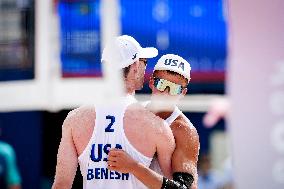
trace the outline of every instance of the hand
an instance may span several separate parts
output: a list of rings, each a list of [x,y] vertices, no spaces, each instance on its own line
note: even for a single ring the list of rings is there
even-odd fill
[[[123,150],[119,149],[111,149],[108,155],[108,159],[107,163],[108,165],[108,169],[122,173],[131,173],[135,168],[138,164],[134,159]]]

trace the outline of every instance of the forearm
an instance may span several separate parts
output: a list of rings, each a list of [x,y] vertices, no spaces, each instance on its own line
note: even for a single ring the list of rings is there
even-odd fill
[[[68,182],[61,181],[59,182],[60,181],[55,181],[53,184],[51,189],[71,189],[72,188],[72,184],[71,184]]]
[[[194,180],[193,175],[190,174],[185,172],[175,172],[173,175],[173,180],[167,179],[168,178],[163,178],[163,183],[161,189],[190,189],[197,188],[192,186]]]
[[[77,151],[76,150],[72,135],[72,124],[68,122],[71,120],[65,120],[62,129],[62,136],[60,144],[58,149],[57,158],[56,171],[53,184],[52,189],[71,189],[76,174],[78,163]]]
[[[76,171],[75,167],[72,166],[72,168],[67,166],[59,166],[63,164],[60,163],[57,165],[56,172],[53,185],[52,184],[52,189],[71,189],[72,187],[73,181],[75,177]]]
[[[160,175],[154,171],[140,163],[137,163],[137,166],[133,169],[131,173],[146,186],[151,189],[161,189],[163,180],[163,176]]]
[[[194,183],[194,179],[192,175],[188,173],[184,173],[178,172],[174,173],[172,181],[171,179],[169,179],[165,178],[149,168],[139,163],[138,162],[136,167],[135,167],[131,173],[146,186],[151,189],[195,189],[197,188],[195,184]]]
[[[192,184],[191,189],[197,189],[197,185],[198,177],[197,171],[193,174],[194,176],[194,180]]]

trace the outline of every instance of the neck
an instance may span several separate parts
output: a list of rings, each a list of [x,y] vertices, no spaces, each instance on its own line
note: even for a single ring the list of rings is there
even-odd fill
[[[173,112],[173,111],[169,112],[156,112],[155,115],[165,120],[170,117]]]
[[[135,94],[135,90],[133,89],[126,89],[126,93],[130,95],[134,95]]]
[[[161,109],[151,102],[148,106],[147,104],[147,109],[148,109],[156,115],[165,120],[166,119],[171,116],[172,113],[174,112],[175,106],[167,107],[166,110],[163,110]]]

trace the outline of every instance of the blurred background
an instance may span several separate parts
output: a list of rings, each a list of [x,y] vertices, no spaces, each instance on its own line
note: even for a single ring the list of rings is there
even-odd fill
[[[92,104],[96,101],[105,101],[114,96],[120,88],[110,69],[100,62],[102,49],[107,40],[114,36],[125,34],[133,36],[143,46],[153,46],[159,49],[159,57],[149,60],[146,71],[144,88],[135,95],[140,101],[149,99],[150,90],[148,86],[148,79],[158,58],[162,55],[168,53],[178,54],[190,62],[192,69],[192,79],[188,87],[188,93],[179,106],[197,129],[200,138],[199,177],[199,189],[241,188],[284,188],[284,51],[284,28],[283,1],[278,0],[255,2],[220,0],[70,0],[0,0],[0,141],[7,143],[13,148],[21,180],[20,184],[23,189],[41,189],[50,188],[54,177],[57,151],[61,136],[61,128],[63,121],[70,110],[84,104]],[[78,172],[72,188],[82,188],[82,176]]]

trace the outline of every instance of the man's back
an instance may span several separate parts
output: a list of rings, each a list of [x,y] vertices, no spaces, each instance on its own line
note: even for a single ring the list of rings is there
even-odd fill
[[[159,162],[164,166],[161,166],[166,175],[171,175],[171,157],[174,147],[174,139],[170,129],[164,126],[164,121],[137,104],[133,104],[127,107],[117,106],[102,107],[104,108],[85,107],[74,110],[68,116],[64,123],[64,127],[70,127],[71,139],[66,139],[74,144],[74,151],[79,159],[80,166],[84,181],[85,186],[89,185],[96,188],[145,188],[134,176],[127,174],[123,174],[107,170],[106,157],[110,148],[120,148],[128,152],[133,158],[147,166],[149,166],[153,156],[157,151],[159,158]],[[67,153],[65,148],[64,152]],[[163,159],[161,155],[163,153]],[[57,168],[61,166],[59,164]],[[72,177],[74,175],[68,175]],[[60,149],[59,154],[60,157]]]

